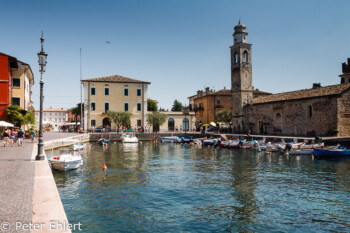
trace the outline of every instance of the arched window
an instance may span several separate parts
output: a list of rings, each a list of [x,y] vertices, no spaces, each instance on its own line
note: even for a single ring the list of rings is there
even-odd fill
[[[111,127],[111,122],[109,118],[107,117],[105,117],[102,122],[102,128],[106,127],[108,127],[106,126]]]
[[[312,117],[312,106],[308,106],[308,117]]]
[[[168,131],[174,131],[175,127],[174,129],[174,119],[173,118],[169,118],[168,123]]]
[[[236,51],[234,54],[234,64],[237,64],[238,62],[238,54]]]
[[[280,113],[276,113],[275,117],[276,123],[281,123],[282,119],[281,114]]]
[[[245,64],[246,63],[248,63],[248,52],[245,50],[243,54]]]
[[[184,120],[183,118],[183,129],[184,131],[188,131],[189,129],[189,121],[186,117]]]

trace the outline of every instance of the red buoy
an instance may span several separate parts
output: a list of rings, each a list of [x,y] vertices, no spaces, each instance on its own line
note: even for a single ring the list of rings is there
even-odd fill
[[[104,163],[102,169],[105,170],[107,170],[107,167]]]

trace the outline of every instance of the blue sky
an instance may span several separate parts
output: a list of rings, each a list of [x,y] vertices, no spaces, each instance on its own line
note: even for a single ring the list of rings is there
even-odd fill
[[[151,82],[148,94],[150,98],[158,100],[161,108],[170,109],[176,98],[184,104],[188,102],[187,98],[206,86],[217,90],[230,87],[230,47],[233,43],[233,27],[237,24],[239,19],[247,26],[248,42],[252,43],[253,85],[261,90],[276,93],[308,88],[318,81],[324,86],[340,83],[341,65],[350,55],[350,33],[348,19],[348,12],[350,1],[324,1],[320,0],[296,1],[275,0],[255,1],[213,0],[167,0],[93,1],[89,0],[79,1],[27,1],[23,0],[11,1],[1,0],[0,4],[2,10],[0,52],[8,54],[31,65],[35,78],[32,98],[35,108],[39,109],[39,83],[40,75],[38,71],[37,54],[40,50],[40,36],[43,29],[45,40],[44,50],[48,55],[47,71],[44,75],[44,107],[57,107],[70,108],[80,102],[80,48],[82,48],[82,78],[92,78],[117,74],[127,77]]]

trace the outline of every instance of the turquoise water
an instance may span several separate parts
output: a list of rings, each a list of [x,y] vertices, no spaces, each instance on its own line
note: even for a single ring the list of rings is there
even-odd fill
[[[136,144],[113,144],[105,150],[95,143],[90,150],[83,151],[84,166],[78,170],[53,174],[70,223],[81,223],[83,232],[332,232],[350,232],[350,159],[331,160],[314,160],[308,156],[267,155],[248,151],[216,149],[177,144],[161,144],[148,142]],[[106,177],[102,170],[103,162],[108,166]],[[51,154],[58,154],[56,150]]]

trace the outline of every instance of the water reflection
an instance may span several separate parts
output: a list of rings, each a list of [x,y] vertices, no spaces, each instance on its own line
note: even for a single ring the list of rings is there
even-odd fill
[[[182,231],[195,232],[199,231],[206,232],[226,231],[241,232],[271,231],[290,232],[297,226],[300,231],[314,231],[321,228],[327,231],[344,231],[349,225],[350,193],[350,164],[350,160],[334,161],[313,160],[307,156],[288,156],[275,154],[267,155],[250,151],[227,150],[178,144],[161,144],[152,142],[134,144],[113,143],[106,148],[94,144],[90,150],[83,151],[84,166],[80,169],[66,173],[54,173],[55,179],[70,222],[83,222],[84,232],[177,232]],[[104,163],[108,166],[105,177],[102,167]]]

